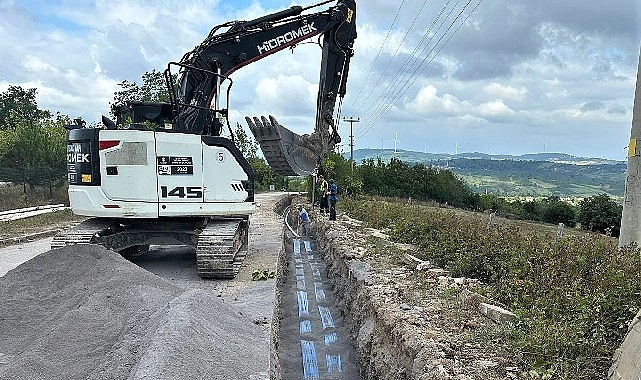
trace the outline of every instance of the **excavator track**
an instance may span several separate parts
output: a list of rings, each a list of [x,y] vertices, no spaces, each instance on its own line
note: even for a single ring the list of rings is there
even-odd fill
[[[112,221],[104,219],[95,218],[93,219],[85,220],[76,226],[68,230],[61,232],[54,236],[51,246],[51,249],[59,248],[64,246],[85,243],[87,244],[96,243],[100,233],[108,229],[113,223]]]
[[[211,220],[199,235],[196,250],[198,269],[198,275],[203,278],[234,278],[238,273],[247,252],[247,243],[248,221],[244,219],[225,219],[223,220]]]

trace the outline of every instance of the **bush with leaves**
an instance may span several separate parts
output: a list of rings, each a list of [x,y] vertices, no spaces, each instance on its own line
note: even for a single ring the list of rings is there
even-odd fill
[[[581,224],[581,228],[592,231],[599,232],[612,236],[618,237],[620,232],[620,227],[622,211],[622,206],[613,200],[605,193],[583,199],[579,204],[579,211],[577,217],[577,221]]]
[[[48,186],[50,195],[63,184],[66,177],[66,146],[64,125],[70,123],[70,117],[58,113],[54,118],[50,112],[38,109],[35,98],[36,94],[36,89],[23,90],[20,86],[10,86],[8,90],[0,95],[0,181],[11,182],[23,186],[23,194],[27,195],[27,190],[33,190],[35,186],[44,185]]]
[[[611,357],[626,333],[628,324],[641,306],[641,273],[638,269],[641,265],[641,252],[636,248],[618,249],[615,240],[601,235],[584,234],[568,235],[557,242],[554,227],[546,232],[524,231],[519,227],[508,224],[487,228],[487,216],[365,198],[348,198],[343,201],[343,208],[350,216],[365,222],[365,226],[384,229],[395,241],[419,245],[422,258],[450,271],[453,276],[475,278],[484,281],[486,295],[494,300],[504,304],[517,315],[516,323],[509,331],[511,339],[503,349],[513,354],[523,367],[538,372],[552,374],[553,378],[601,379],[611,363]]]

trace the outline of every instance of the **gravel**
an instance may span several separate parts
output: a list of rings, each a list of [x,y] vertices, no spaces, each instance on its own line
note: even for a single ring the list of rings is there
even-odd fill
[[[116,253],[94,245],[76,245],[46,252],[8,272],[0,281],[0,379],[239,379],[266,379],[264,363],[250,359],[269,350],[262,327],[241,316],[212,292],[182,287],[136,266]]]

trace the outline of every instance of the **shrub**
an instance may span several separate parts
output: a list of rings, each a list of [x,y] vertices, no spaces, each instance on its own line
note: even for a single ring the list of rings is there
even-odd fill
[[[613,353],[624,337],[628,325],[641,305],[641,273],[638,269],[641,265],[641,252],[635,248],[618,250],[615,240],[604,236],[585,234],[568,234],[558,242],[553,227],[547,232],[524,231],[521,227],[505,224],[488,228],[485,219],[471,213],[406,205],[386,200],[360,199],[345,199],[343,206],[352,217],[362,220],[370,227],[385,229],[395,241],[419,245],[423,258],[451,271],[452,275],[476,278],[487,284],[487,296],[504,304],[517,315],[517,321],[511,331],[510,348],[518,359],[535,371],[539,369],[558,378],[602,378],[608,367]]]

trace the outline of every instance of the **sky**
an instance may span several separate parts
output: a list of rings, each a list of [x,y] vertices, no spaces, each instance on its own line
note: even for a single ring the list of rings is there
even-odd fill
[[[357,36],[349,72],[347,93],[340,108],[339,129],[344,144],[338,148],[349,152],[350,126],[355,148],[399,149],[450,154],[472,152],[515,155],[544,152],[560,152],[581,156],[626,160],[641,41],[641,0],[628,0],[362,0],[357,3]],[[0,0],[0,93],[12,85],[37,89],[38,107],[95,122],[107,113],[122,80],[139,83],[144,72],[165,69],[170,61],[177,61],[201,42],[215,25],[232,20],[249,20],[296,5],[308,6],[316,3],[285,0],[107,0],[62,1],[58,0]],[[280,123],[300,134],[313,132],[321,55],[319,44],[311,43],[278,53],[234,72],[230,103],[230,122],[245,124],[244,116],[274,115]],[[310,9],[307,13],[325,11],[332,3]],[[348,123],[345,118],[360,118],[360,122]]]

